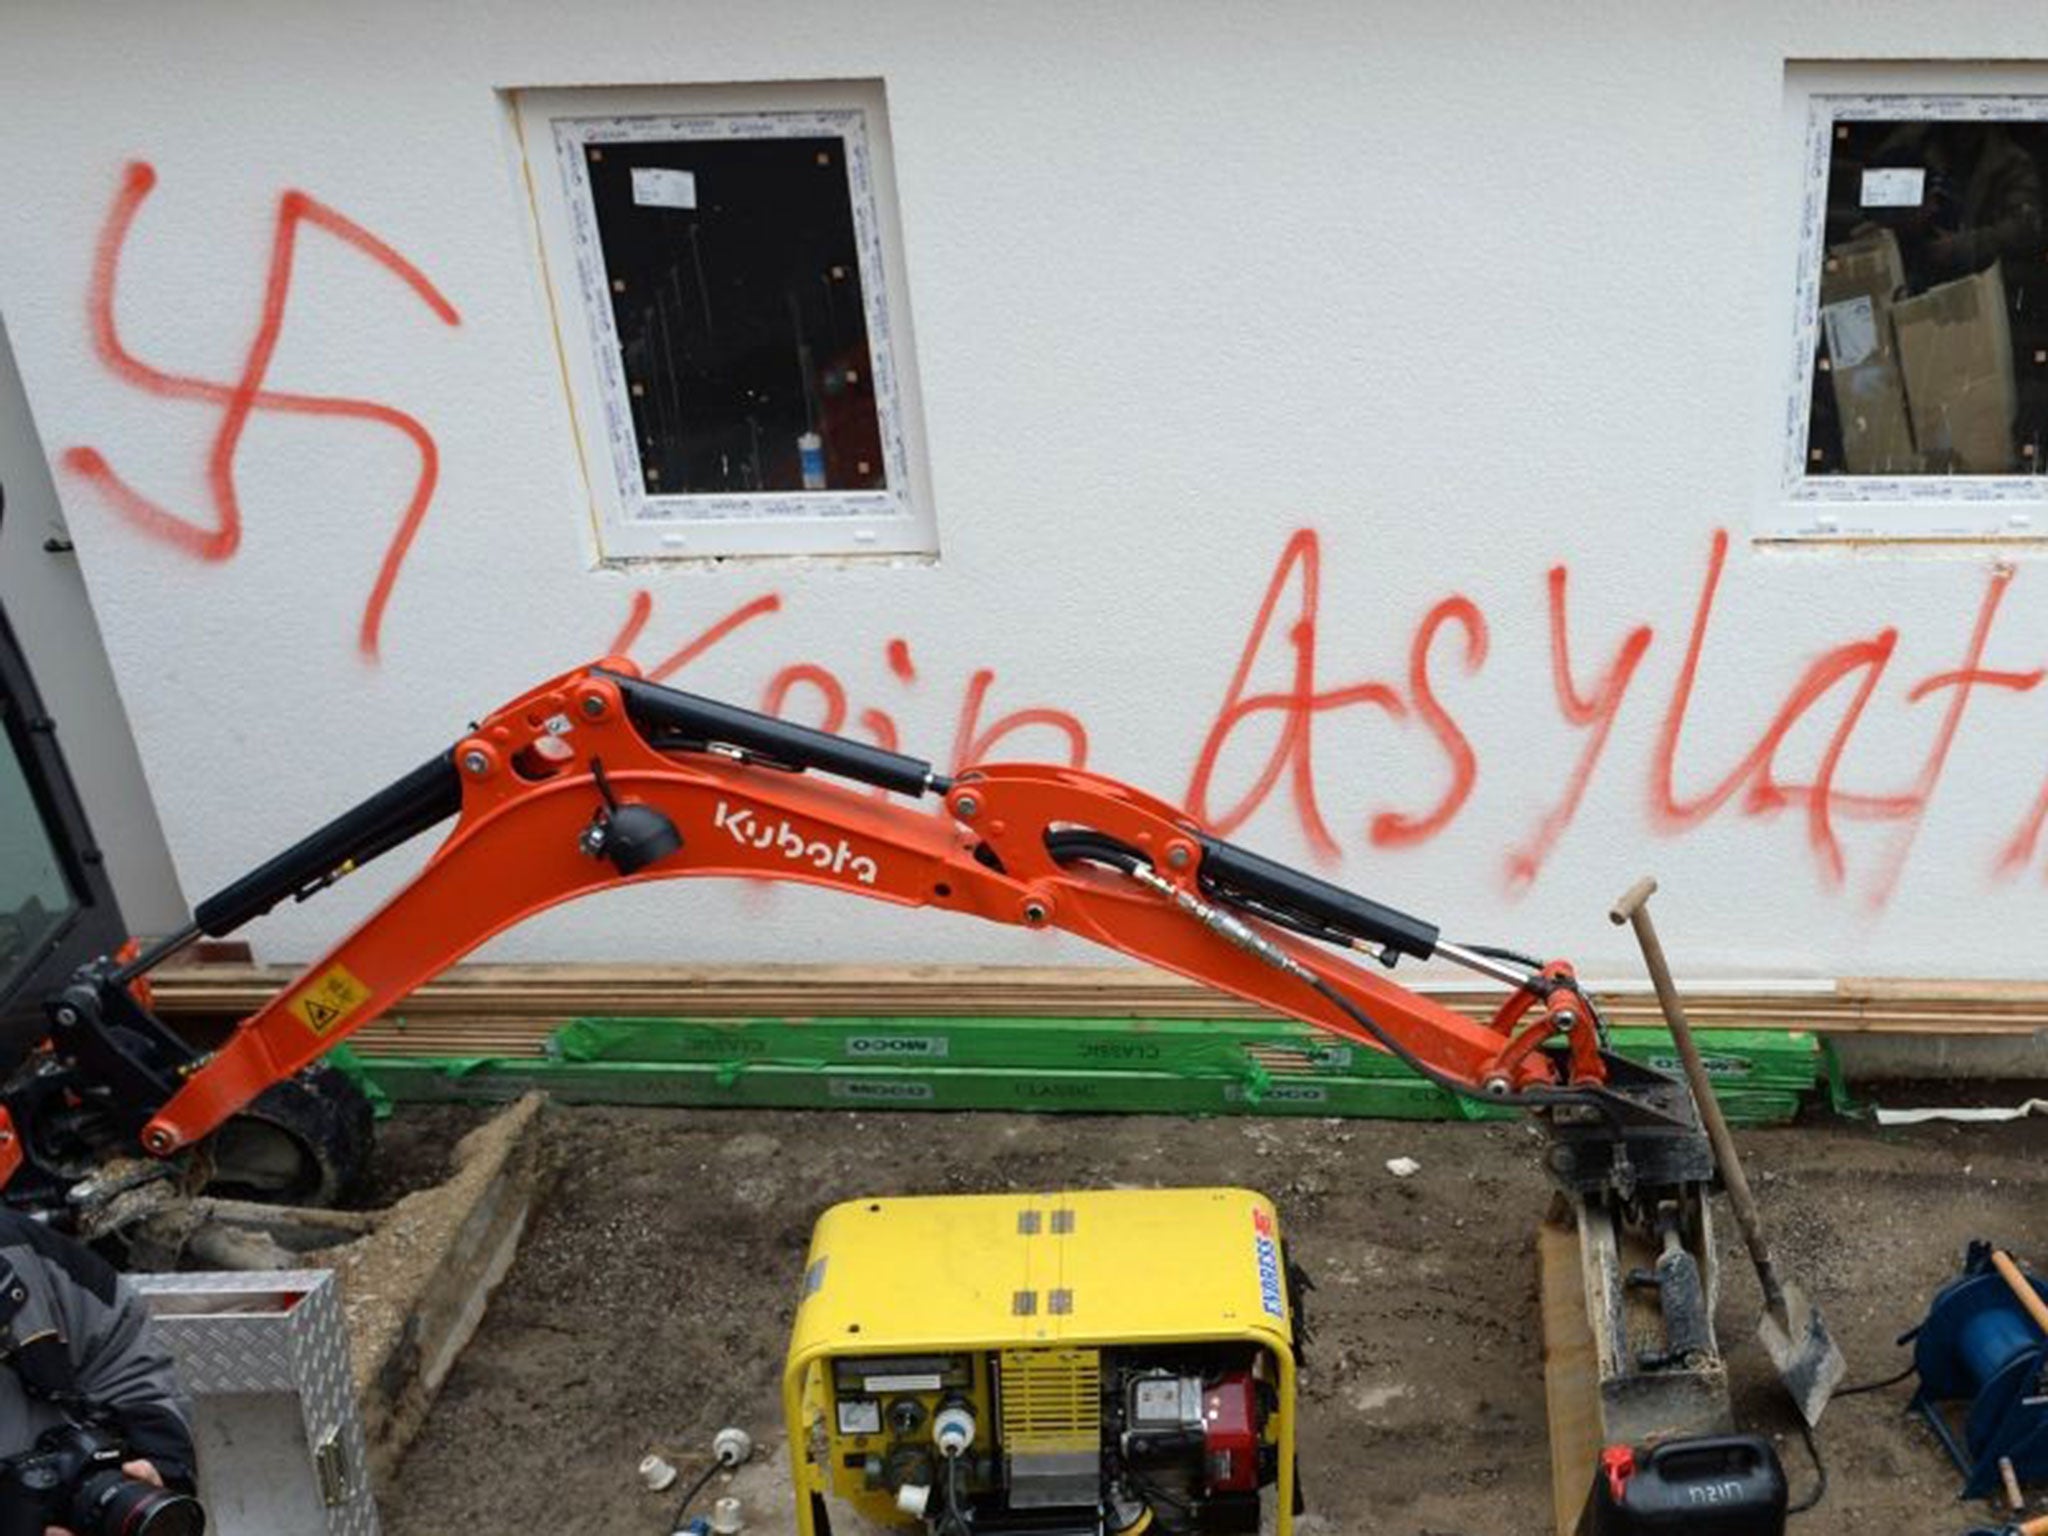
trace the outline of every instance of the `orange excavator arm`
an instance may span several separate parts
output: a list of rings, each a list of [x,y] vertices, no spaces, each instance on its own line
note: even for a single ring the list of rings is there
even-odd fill
[[[43,1198],[66,1174],[24,1119],[60,1103],[98,1105],[104,1121],[160,1159],[190,1150],[481,943],[541,910],[600,889],[696,875],[799,881],[906,907],[929,906],[1023,927],[1058,929],[1395,1055],[1450,1090],[1535,1109],[1578,1140],[1579,1181],[1695,1176],[1697,1128],[1682,1086],[1606,1052],[1598,1013],[1566,964],[1450,943],[1427,923],[1213,837],[1172,805],[1099,774],[1047,765],[989,763],[946,776],[919,760],[644,681],[628,661],[610,659],[557,677],[497,710],[448,751],[201,905],[191,926],[128,963],[89,966],[51,1003],[52,1044],[0,1091],[0,1184],[11,1202]],[[420,873],[206,1057],[194,1054],[149,1014],[134,983],[190,940],[229,933],[285,898],[304,899],[372,857],[454,818],[454,826]],[[1501,981],[1508,993],[1493,1020],[1481,1024],[1401,986],[1357,957],[1448,959]]]

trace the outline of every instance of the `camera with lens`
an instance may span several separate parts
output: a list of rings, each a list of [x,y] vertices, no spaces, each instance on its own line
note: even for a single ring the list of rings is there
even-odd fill
[[[203,1536],[207,1520],[199,1500],[125,1476],[120,1466],[134,1458],[118,1436],[102,1425],[72,1421],[44,1431],[32,1451],[0,1463],[0,1536],[41,1536],[46,1526],[62,1526],[82,1536]]]

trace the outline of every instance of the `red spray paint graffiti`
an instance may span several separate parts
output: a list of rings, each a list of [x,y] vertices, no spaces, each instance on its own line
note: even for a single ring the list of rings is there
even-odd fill
[[[1905,696],[1909,705],[1948,690],[1950,700],[1913,785],[1883,795],[1842,790],[1836,781],[1843,757],[1896,651],[1900,633],[1892,625],[1824,652],[1807,666],[1755,744],[1715,786],[1685,803],[1674,793],[1674,765],[1726,559],[1728,536],[1717,531],[1680,673],[1660,729],[1651,768],[1650,807],[1653,823],[1664,833],[1680,833],[1708,819],[1746,785],[1740,812],[1761,817],[1795,805],[1804,810],[1807,840],[1824,880],[1839,887],[1847,869],[1835,818],[1904,823],[1867,894],[1873,907],[1889,900],[1940,779],[1972,695],[1979,686],[2027,693],[2048,673],[1986,669],[1981,664],[1996,615],[2013,575],[2008,567],[1995,570],[1980,608],[1962,667],[1920,680]],[[1856,679],[1835,721],[1811,782],[1787,785],[1775,776],[1776,756],[1791,731],[1841,685]]]
[[[1524,890],[1534,883],[1555,844],[1574,818],[1611,734],[1622,700],[1654,634],[1650,625],[1640,625],[1626,635],[1589,696],[1579,693],[1571,665],[1567,603],[1568,568],[1558,564],[1548,574],[1548,590],[1552,683],[1559,710],[1568,724],[1589,733],[1559,802],[1540,822],[1530,841],[1510,849],[1505,873],[1510,891]]]
[[[953,767],[990,759],[998,746],[1020,733],[1049,731],[1059,739],[1058,757],[1072,767],[1086,766],[1089,735],[1079,717],[1069,711],[1044,705],[1012,709],[983,725],[982,717],[997,674],[984,667],[970,674],[958,713],[953,750]],[[901,735],[893,715],[872,705],[853,711],[848,686],[835,672],[819,663],[806,661],[787,664],[773,674],[763,692],[760,709],[782,715],[800,689],[822,703],[806,722],[828,731],[844,731],[850,715],[865,734],[883,749],[898,750]],[[645,672],[652,680],[666,680],[749,622],[781,610],[781,594],[766,593],[736,607]],[[652,594],[643,588],[632,595],[628,615],[607,649],[607,655],[628,656],[644,634],[655,609]],[[883,652],[888,671],[907,688],[918,680],[906,640],[897,637],[886,644]]]
[[[1359,706],[1374,706],[1399,719],[1406,708],[1397,692],[1382,682],[1364,681],[1325,690],[1317,686],[1317,626],[1320,602],[1320,542],[1314,530],[1302,529],[1290,537],[1271,578],[1217,714],[1202,745],[1183,801],[1190,813],[1223,836],[1245,823],[1269,797],[1283,773],[1287,773],[1298,821],[1312,851],[1322,862],[1335,862],[1341,850],[1319,807],[1313,753],[1315,717],[1330,711]],[[1278,715],[1281,724],[1273,745],[1252,786],[1225,810],[1213,810],[1209,799],[1222,755],[1234,732],[1263,715]],[[1293,654],[1288,687],[1282,692],[1248,693],[1251,676],[1265,649],[1280,602],[1298,583],[1298,594],[1283,636]]]
[[[1065,760],[1070,767],[1085,767],[1088,754],[1088,733],[1077,716],[1067,710],[1041,706],[1018,708],[1000,716],[984,727],[979,723],[982,711],[997,674],[984,667],[973,672],[962,704],[953,746],[954,769],[993,759],[996,747],[1015,734],[1034,728],[1048,729],[1065,738]],[[1051,761],[1040,752],[1032,760]]]
[[[1886,794],[1852,790],[1839,784],[1844,757],[1878,694],[1900,639],[1893,626],[1834,646],[1807,664],[1753,741],[1738,747],[1733,765],[1702,791],[1681,793],[1679,760],[1701,679],[1728,557],[1728,537],[1714,535],[1682,656],[1650,752],[1645,804],[1653,831],[1679,837],[1721,814],[1768,818],[1791,808],[1802,812],[1806,842],[1825,883],[1841,885],[1849,873],[1840,827],[1849,822],[1890,823],[1896,828],[1865,889],[1869,904],[1881,907],[1894,892],[1974,697],[1981,690],[2028,693],[2048,678],[2048,669],[2017,670],[1988,666],[1985,659],[2013,572],[2002,566],[1991,574],[1959,666],[1921,678],[1902,697],[1906,708],[1945,694],[1946,703],[1912,783]],[[1406,690],[1368,679],[1326,687],[1318,676],[1321,548],[1313,530],[1291,536],[1267,581],[1220,704],[1200,746],[1186,800],[1191,812],[1225,836],[1267,804],[1285,777],[1299,830],[1319,857],[1335,859],[1343,847],[1322,813],[1313,735],[1318,720],[1332,711],[1370,705],[1394,721],[1423,723],[1448,764],[1448,777],[1434,804],[1422,812],[1379,811],[1364,824],[1367,841],[1385,850],[1422,847],[1453,826],[1481,789],[1482,755],[1443,690],[1446,630],[1456,632],[1451,665],[1470,677],[1487,665],[1491,631],[1482,607],[1463,595],[1444,598],[1424,613],[1409,642]],[[1529,836],[1506,850],[1505,883],[1515,893],[1537,880],[1573,822],[1655,638],[1649,622],[1624,629],[1598,674],[1581,681],[1572,659],[1568,568],[1558,564],[1547,573],[1551,689],[1559,719],[1584,739],[1559,791]],[[1030,731],[1076,766],[1086,764],[1090,735],[1077,713],[1050,705],[1023,706],[982,723],[997,676],[984,666],[968,673],[957,715],[950,762],[956,767],[1002,755],[1012,736]],[[780,713],[801,694],[815,701],[806,718],[828,729],[853,728],[892,750],[901,736],[894,715],[871,703],[858,708],[843,677],[817,662],[794,662],[773,673],[762,706]],[[651,670],[665,677],[745,625],[780,610],[781,597],[758,596],[717,620]],[[2046,789],[2000,855],[2000,871],[2009,875],[2031,863],[2048,821]],[[1819,757],[1804,781],[1790,782],[1779,763],[1795,730],[1809,718],[1823,728]],[[1270,743],[1239,776],[1235,797],[1221,786],[1232,740],[1257,721]],[[882,649],[887,674],[906,690],[923,685],[906,640],[895,636]],[[612,649],[623,653],[641,640],[653,609],[648,593],[639,592]],[[1278,686],[1255,686],[1254,672],[1276,660],[1286,675]]]
[[[763,594],[738,607],[648,669],[647,676],[656,682],[668,678],[735,631],[754,620],[779,611],[782,599],[776,594]]]
[[[1437,738],[1452,766],[1452,780],[1436,808],[1419,817],[1384,811],[1370,821],[1370,839],[1378,847],[1402,847],[1427,842],[1447,826],[1470,797],[1477,779],[1479,764],[1468,737],[1438,699],[1430,672],[1430,656],[1437,630],[1455,621],[1465,632],[1465,670],[1474,673],[1484,664],[1489,644],[1486,622],[1478,607],[1465,597],[1456,596],[1443,600],[1428,612],[1417,631],[1410,652],[1409,687],[1417,713]]]
[[[1913,786],[1895,800],[1904,806],[1904,828],[1889,851],[1870,890],[1870,905],[1884,906],[1896,888],[1926,812],[1944,770],[1974,689],[1980,686],[2027,693],[2041,684],[2048,670],[2015,671],[1987,669],[1981,666],[1994,622],[2014,574],[2010,566],[1999,566],[1992,571],[1973,628],[1962,666],[1953,671],[1935,674],[1916,683],[1906,696],[1909,703],[1917,703],[1941,691],[1951,691],[1947,706]]]
[[[825,703],[821,717],[809,722],[818,729],[836,734],[844,728],[848,707],[845,686],[827,668],[811,663],[799,663],[782,668],[772,677],[763,695],[760,707],[764,713],[782,715],[790,693],[798,684],[813,688]]]
[[[604,653],[608,657],[626,657],[646,627],[653,611],[653,600],[651,592],[641,589],[634,592],[630,601],[628,616]]]
[[[1843,857],[1833,820],[1834,812],[1861,801],[1835,791],[1834,778],[1843,754],[1895,650],[1899,632],[1891,626],[1866,639],[1849,642],[1825,652],[1808,666],[1757,742],[1714,787],[1683,803],[1674,790],[1675,764],[1726,559],[1729,536],[1717,530],[1681,670],[1659,732],[1651,766],[1650,809],[1653,825],[1665,833],[1679,833],[1705,822],[1747,785],[1740,810],[1749,816],[1773,813],[1795,803],[1805,806],[1809,842],[1825,878],[1837,885],[1844,879]],[[1779,749],[1794,727],[1844,680],[1861,677],[1838,718],[1811,783],[1781,784],[1774,772]]]
[[[2048,825],[2048,781],[2044,783],[2033,804],[2017,829],[2000,849],[1995,866],[2000,877],[2011,879],[2024,872],[2033,862],[2044,830]]]
[[[157,183],[154,167],[140,161],[129,164],[95,252],[88,301],[89,320],[95,353],[115,375],[139,390],[167,400],[198,401],[221,408],[206,462],[213,522],[199,522],[170,510],[131,486],[96,447],[74,446],[61,457],[65,468],[97,487],[119,515],[153,538],[205,562],[232,560],[240,544],[244,518],[233,471],[248,421],[258,411],[370,421],[391,428],[409,440],[421,460],[414,488],[370,587],[358,627],[358,648],[368,659],[377,657],[382,622],[401,569],[431,502],[440,470],[436,440],[416,417],[382,402],[272,390],[264,386],[282,331],[292,286],[300,226],[312,225],[361,253],[404,283],[446,326],[460,325],[460,315],[424,273],[384,240],[303,191],[287,190],[279,199],[259,322],[238,378],[222,382],[160,369],[135,356],[122,341],[115,313],[120,260],[140,210]]]

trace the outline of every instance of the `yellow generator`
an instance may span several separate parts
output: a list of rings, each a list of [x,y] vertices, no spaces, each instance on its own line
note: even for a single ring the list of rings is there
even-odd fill
[[[830,1208],[815,1227],[783,1378],[799,1536],[829,1536],[835,1506],[859,1529],[921,1530],[932,1536],[1121,1536],[1292,1531],[1295,1508],[1295,1305],[1275,1211],[1263,1195],[1229,1188],[863,1199]]]

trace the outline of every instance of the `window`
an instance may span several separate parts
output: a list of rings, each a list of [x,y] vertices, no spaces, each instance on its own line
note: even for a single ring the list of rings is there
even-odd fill
[[[1785,503],[1760,531],[1778,537],[2040,537],[2048,529],[2048,263],[2048,94],[1870,91],[1869,84],[1988,83],[1957,71],[1874,66],[1861,91],[1804,91],[1804,186],[1793,386],[1786,410]],[[1808,84],[1855,81],[1846,67],[1814,71]]]
[[[776,554],[936,553],[935,528],[925,466],[881,84],[846,84],[519,91],[513,96],[564,366],[592,494],[600,555],[605,559]]]
[[[0,996],[6,995],[27,968],[43,958],[44,950],[74,912],[76,903],[19,754],[26,749],[10,731],[0,731]]]

